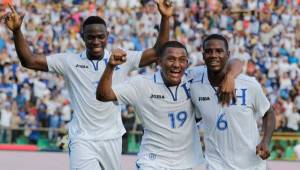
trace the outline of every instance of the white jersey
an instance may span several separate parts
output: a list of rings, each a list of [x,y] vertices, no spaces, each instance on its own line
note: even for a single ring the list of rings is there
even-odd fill
[[[113,86],[114,93],[115,93],[119,102],[130,104],[133,106],[140,117],[144,130],[140,151],[138,155],[138,162],[147,161],[164,168],[172,168],[181,169],[194,167],[200,164],[203,160],[199,134],[198,133],[195,120],[195,116],[189,94],[189,88],[191,81],[188,77],[184,76],[180,85],[172,87],[167,87],[164,83],[160,71],[159,71],[154,74],[145,76],[139,75],[131,79],[126,83]]]
[[[122,136],[125,132],[121,119],[121,107],[111,102],[101,102],[96,99],[96,89],[100,78],[109,60],[110,52],[106,50],[102,60],[89,60],[86,55],[86,50],[79,54],[66,53],[56,54],[47,57],[48,70],[51,72],[57,73],[63,76],[71,99],[71,105],[74,111],[73,117],[69,126],[69,133],[70,139],[77,138],[75,139],[102,140],[113,139]],[[116,84],[126,80],[128,72],[138,67],[141,57],[142,52],[132,51],[126,51],[127,55],[127,62],[116,67],[113,77],[113,84]]]
[[[199,74],[191,86],[191,92],[192,100],[202,117],[204,131],[205,153],[205,158],[210,168],[208,169],[241,169],[245,170],[254,169],[265,169],[266,162],[264,161],[256,155],[256,147],[260,142],[260,137],[256,122],[257,118],[262,117],[269,108],[270,104],[263,91],[259,83],[255,79],[245,75],[239,75],[235,81],[236,93],[237,101],[229,106],[222,107],[218,102],[216,92],[216,88],[211,86],[207,76],[207,72]]]

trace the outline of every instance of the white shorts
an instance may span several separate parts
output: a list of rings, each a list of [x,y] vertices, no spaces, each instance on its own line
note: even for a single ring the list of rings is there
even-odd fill
[[[223,167],[225,166],[221,164],[223,163],[207,163],[206,166],[205,170],[220,170],[227,169],[225,170],[229,169],[228,170],[234,169],[229,167]],[[261,162],[263,163],[257,164],[254,166],[246,169],[249,170],[265,170],[267,169],[266,164],[266,162]]]
[[[154,165],[147,165],[143,164],[139,165],[137,163],[136,167],[137,165],[137,170],[194,170],[192,168],[186,169],[175,169],[165,168]]]
[[[69,143],[70,170],[121,170],[121,163],[122,141],[122,137],[119,138],[107,140],[91,141],[85,141],[80,139],[70,140]]]
[[[186,169],[182,169],[166,168],[162,167],[156,163],[152,161],[148,161],[142,158],[141,158],[137,160],[136,163],[136,169],[139,170],[194,170],[191,168]]]

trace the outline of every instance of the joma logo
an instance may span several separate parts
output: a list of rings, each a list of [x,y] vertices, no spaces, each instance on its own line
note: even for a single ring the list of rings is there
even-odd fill
[[[206,101],[211,99],[208,97],[199,97],[199,99],[197,100],[202,101]]]
[[[164,95],[157,94],[153,94],[149,97],[151,98],[164,99],[165,98]]]
[[[75,64],[77,65],[74,67],[79,68],[88,68],[88,66],[86,65]]]

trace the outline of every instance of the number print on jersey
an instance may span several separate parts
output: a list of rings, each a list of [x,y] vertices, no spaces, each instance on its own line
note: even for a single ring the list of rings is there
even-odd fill
[[[180,128],[185,122],[187,118],[187,112],[183,111],[179,112],[177,114],[175,113],[169,113],[168,115],[170,119],[171,127],[171,128],[175,129],[173,128]]]
[[[218,117],[217,124],[217,128],[222,131],[226,129],[227,129],[227,120],[225,118],[225,113],[223,113]]]

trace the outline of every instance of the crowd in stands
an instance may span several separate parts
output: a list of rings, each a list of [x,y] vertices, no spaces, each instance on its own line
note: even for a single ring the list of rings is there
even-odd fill
[[[171,38],[186,44],[190,58],[190,67],[204,64],[201,52],[202,41],[205,35],[212,33],[220,33],[226,36],[230,43],[231,57],[241,59],[244,63],[244,72],[251,76],[255,76],[263,87],[275,110],[276,116],[276,131],[285,132],[300,132],[299,126],[300,120],[300,0],[227,0],[223,1],[213,0],[175,0],[175,11],[171,21],[172,28],[170,32]],[[14,4],[19,12],[25,13],[22,30],[31,48],[35,53],[48,55],[52,53],[63,52],[79,52],[85,47],[79,33],[81,23],[87,16],[96,15],[103,17],[107,22],[110,34],[108,48],[110,49],[119,47],[134,50],[141,50],[152,47],[156,40],[158,33],[160,17],[153,0],[48,0],[14,0]],[[0,23],[0,126],[16,128],[20,127],[29,128],[37,127],[58,128],[67,128],[67,123],[71,120],[72,110],[68,98],[68,93],[65,87],[63,78],[57,75],[25,69],[20,64],[15,51],[12,35],[4,25]],[[127,106],[123,108],[122,116],[127,130],[140,131],[140,122],[131,107]],[[156,71],[156,66],[152,65],[130,74],[145,74]],[[30,130],[27,134],[33,142],[37,140],[37,135]],[[0,7],[2,12],[9,10],[3,3]],[[54,138],[59,134],[51,133],[48,138]]]

